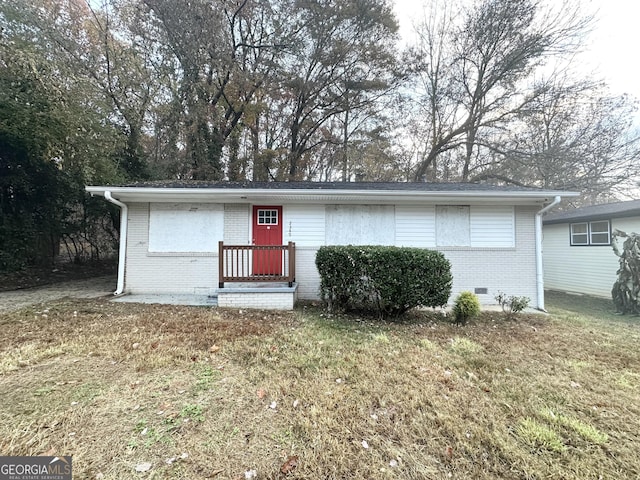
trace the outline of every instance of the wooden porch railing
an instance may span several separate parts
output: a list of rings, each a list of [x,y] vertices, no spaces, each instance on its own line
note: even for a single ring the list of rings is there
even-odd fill
[[[224,282],[287,282],[290,288],[295,279],[295,242],[290,242],[286,245],[225,245],[220,240],[219,245],[219,288],[224,288]]]

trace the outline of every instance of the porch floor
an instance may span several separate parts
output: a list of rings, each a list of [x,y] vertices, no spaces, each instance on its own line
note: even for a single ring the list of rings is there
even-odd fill
[[[252,294],[288,294],[295,295],[298,286],[295,282],[292,287],[288,287],[287,283],[279,282],[233,283],[228,281],[223,289],[218,289],[213,295],[193,294],[125,294],[111,299],[115,302],[128,303],[163,304],[194,306],[203,306],[218,307],[218,294],[226,295],[233,294],[249,295]],[[237,305],[241,307],[244,305]]]

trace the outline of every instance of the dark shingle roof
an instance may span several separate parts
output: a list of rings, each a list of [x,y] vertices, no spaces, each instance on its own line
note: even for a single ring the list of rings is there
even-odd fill
[[[176,188],[208,188],[231,189],[268,189],[277,190],[281,189],[294,190],[352,190],[403,191],[447,192],[456,191],[527,192],[541,192],[542,189],[530,187],[508,186],[499,186],[487,184],[469,183],[436,183],[414,182],[247,182],[236,182],[220,181],[216,182],[200,181],[156,181],[119,185],[123,187]]]
[[[571,221],[587,221],[636,216],[640,216],[640,199],[630,201],[611,203],[578,208],[572,210],[554,213],[546,215],[543,220],[544,224],[552,224],[565,223]]]

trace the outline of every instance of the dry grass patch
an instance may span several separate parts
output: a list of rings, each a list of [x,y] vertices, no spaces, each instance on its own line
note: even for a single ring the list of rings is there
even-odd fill
[[[637,446],[640,423],[640,401],[637,395],[640,335],[638,325],[558,311],[556,317],[524,316],[515,322],[487,313],[466,327],[455,327],[428,313],[415,314],[402,324],[385,323],[352,317],[329,316],[311,308],[288,314],[166,306],[125,305],[91,301],[75,301],[0,316],[0,406],[0,451],[16,455],[49,453],[74,455],[74,478],[245,478],[245,472],[255,470],[259,479],[304,478],[308,479],[541,478],[637,478],[640,472]],[[149,472],[135,473],[136,466],[149,465]]]

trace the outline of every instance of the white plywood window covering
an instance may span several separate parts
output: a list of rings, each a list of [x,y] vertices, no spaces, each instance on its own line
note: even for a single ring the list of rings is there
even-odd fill
[[[470,237],[470,207],[462,205],[447,205],[445,206],[436,206],[436,244],[441,247],[450,246],[471,246]]]
[[[393,206],[379,205],[328,205],[326,209],[326,245],[395,245],[395,218]]]
[[[218,242],[223,239],[224,221],[224,212],[223,205],[203,204],[174,204],[157,203],[150,204],[149,219],[149,252],[195,252],[206,253],[217,252]]]
[[[511,248],[515,247],[515,212],[513,206],[470,206],[470,239],[472,247],[491,248]]]

